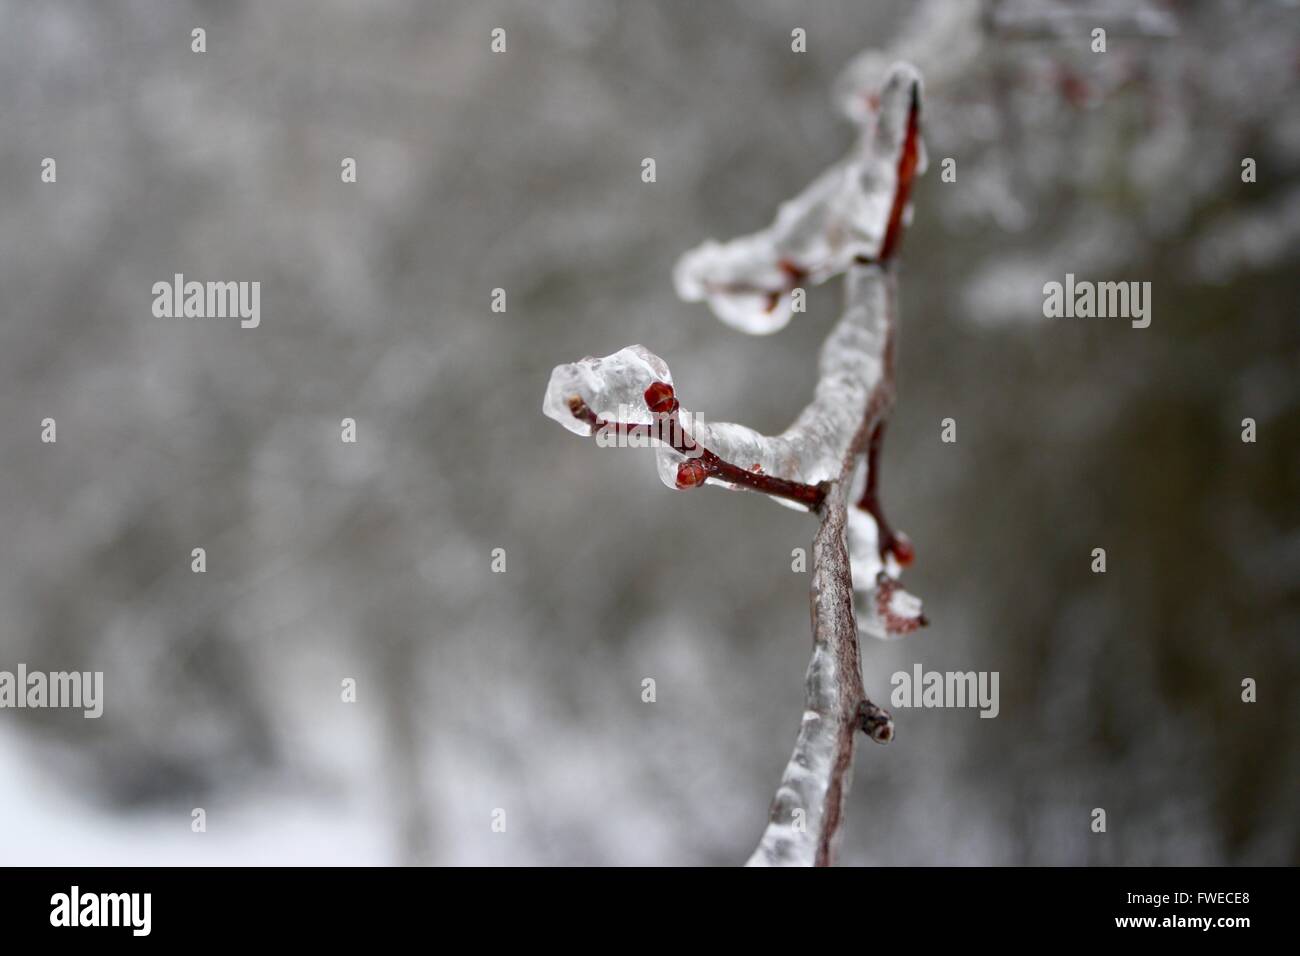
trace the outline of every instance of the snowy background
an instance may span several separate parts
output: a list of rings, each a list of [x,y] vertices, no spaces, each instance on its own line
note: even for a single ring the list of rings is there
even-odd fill
[[[864,646],[865,689],[883,704],[895,670],[999,670],[1002,711],[898,710],[892,746],[861,745],[840,860],[853,864],[1300,862],[1300,333],[1296,276],[1300,240],[1300,9],[1289,3],[660,2],[0,2],[0,542],[0,668],[104,670],[106,715],[0,710],[0,863],[216,863],[733,864],[751,853],[798,726],[809,640],[806,575],[791,572],[791,548],[809,546],[814,521],[751,495],[664,489],[648,452],[599,449],[544,420],[539,405],[552,366],[640,342],[670,361],[682,399],[707,418],[781,430],[812,390],[817,349],[839,309],[839,283],[812,291],[808,312],[774,337],[744,337],[674,296],[670,268],[687,247],[758,228],[853,140],[834,93],[838,75],[865,48],[913,59],[927,79],[925,131],[931,162],[903,251],[900,395],[882,466],[887,507],[919,552],[907,579],[934,623],[905,641]],[[1153,282],[1153,323],[1042,319],[1041,286],[1065,276]],[[153,318],[151,285],[177,272],[196,279],[262,281],[262,324]],[[1109,28],[1108,53],[1089,52],[1092,27]],[[358,159],[359,183],[340,183],[341,157]],[[1089,833],[1091,808],[1107,808],[1109,833]],[[1259,680],[1259,703],[1240,703],[1242,677]],[[357,418],[358,444],[339,442],[341,418]],[[507,29],[508,53],[489,53],[489,30]],[[39,442],[43,417],[58,419],[58,444]],[[190,573],[190,549],[207,548],[208,573]],[[58,184],[39,182],[44,156],[57,158]],[[1092,548],[1107,548],[1108,573],[1090,573]],[[191,808],[207,810],[208,833],[190,833]],[[358,703],[340,702],[342,678],[357,678]],[[207,28],[207,54],[189,51],[194,26]],[[938,180],[944,156],[957,158],[957,183]],[[957,444],[939,442],[942,418],[957,420]],[[792,28],[807,29],[808,53],[790,52]],[[508,312],[489,311],[492,288],[508,290]],[[1245,416],[1258,421],[1258,443],[1239,441]],[[491,549],[506,549],[507,573],[490,573]],[[642,678],[656,678],[658,702],[641,703]],[[1258,161],[1258,183],[1240,182],[1245,156]],[[658,182],[640,182],[645,156],[656,158]],[[491,832],[492,809],[507,810],[507,832]]]

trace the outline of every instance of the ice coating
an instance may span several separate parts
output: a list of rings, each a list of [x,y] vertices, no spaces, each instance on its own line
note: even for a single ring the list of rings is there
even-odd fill
[[[847,530],[848,547],[855,590],[866,591],[873,589],[877,574],[886,569],[878,551],[878,531],[875,520],[866,512],[856,507],[850,507],[848,511]]]
[[[809,704],[802,716],[792,759],[788,763],[769,810],[769,821],[755,850],[746,866],[814,866],[816,861],[817,835],[822,827],[827,781],[831,778],[838,734],[834,721],[828,716],[836,704],[834,690],[841,681],[835,657],[825,645],[818,643],[814,647],[805,676],[805,686]],[[802,810],[802,819],[796,814]]]
[[[880,640],[893,640],[904,636],[920,626],[923,603],[897,583],[902,569],[894,559],[882,560],[879,548],[879,530],[873,516],[856,506],[849,506],[847,513],[846,535],[854,590],[858,595],[858,633]],[[850,499],[857,501],[866,477],[865,465],[856,477]]]
[[[644,399],[645,389],[655,380],[672,384],[671,372],[664,361],[641,345],[632,345],[604,358],[588,356],[576,362],[555,367],[547,387],[543,403],[543,413],[577,435],[588,436],[592,431],[590,425],[574,416],[569,399],[578,395],[599,419],[637,424],[649,423],[654,419]]]
[[[812,399],[789,428],[777,436],[764,436],[745,426],[728,423],[703,422],[695,437],[705,447],[729,461],[746,468],[757,466],[766,474],[810,484],[836,478],[864,416],[872,392],[882,377],[887,328],[888,290],[879,267],[854,264],[847,275],[845,312],[821,348],[818,380]]]
[[[876,266],[853,265],[847,277],[846,307],[841,319],[825,341],[820,352],[818,381],[812,399],[789,428],[777,436],[764,436],[742,425],[704,422],[695,437],[701,444],[725,459],[748,469],[757,466],[766,474],[810,484],[838,477],[850,445],[863,419],[870,396],[882,376],[887,325],[888,293],[883,275]]]
[[[894,640],[910,634],[926,624],[921,600],[904,589],[896,577],[891,577],[887,572],[879,572],[870,590],[862,588],[854,579],[855,590],[866,593],[867,601],[858,622],[859,633],[881,640]]]
[[[720,320],[749,334],[769,334],[783,328],[791,318],[791,290],[805,283],[820,283],[845,271],[855,261],[876,259],[881,249],[898,182],[898,161],[905,141],[913,103],[920,97],[920,77],[911,66],[899,62],[890,69],[878,95],[878,107],[864,112],[859,140],[851,153],[812,182],[797,197],[780,205],[773,223],[764,230],[725,242],[710,239],[683,255],[674,268],[674,282],[679,296],[687,301],[706,301]],[[925,153],[921,147],[916,173],[924,173]]]
[[[783,290],[791,277],[779,267],[780,255],[770,234],[766,231],[724,243],[711,239],[680,257],[673,271],[674,286],[679,297],[685,301],[707,301],[714,312],[723,322],[750,334],[770,334],[785,326],[791,317],[791,298],[771,290]]]
[[[960,83],[986,51],[987,30],[982,21],[987,9],[979,3],[953,3],[949,0],[922,0],[912,5],[914,11],[889,51],[870,49],[863,51],[843,70],[834,87],[833,96],[843,114],[857,124],[866,127],[873,123],[877,107],[875,94],[888,74],[892,63],[902,59],[923,69],[929,89],[938,90]]]
[[[825,341],[820,354],[818,381],[812,399],[789,428],[777,436],[765,436],[743,425],[700,420],[683,407],[678,413],[685,429],[700,445],[741,468],[812,485],[837,477],[865,413],[868,400],[882,376],[887,325],[888,291],[881,270],[874,265],[853,265],[847,277],[847,304],[841,319]],[[638,344],[603,358],[589,357],[554,369],[543,402],[543,412],[577,435],[591,435],[591,425],[574,416],[569,400],[576,394],[600,419],[635,424],[652,422],[653,417],[645,403],[644,390],[654,381],[672,382],[671,371],[661,358]],[[677,467],[685,456],[662,443],[657,450],[659,474],[666,485],[676,488]],[[711,477],[709,483],[735,487]]]

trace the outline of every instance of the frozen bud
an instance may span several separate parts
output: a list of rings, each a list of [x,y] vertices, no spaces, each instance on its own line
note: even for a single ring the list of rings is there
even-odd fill
[[[598,419],[629,424],[649,424],[654,420],[646,399],[646,392],[652,384],[664,385],[671,391],[671,372],[663,360],[640,345],[633,345],[604,358],[586,357],[577,362],[556,367],[552,373],[543,402],[543,413],[573,432],[585,436],[591,434],[592,426],[584,418],[583,406]]]
[[[870,702],[864,700],[859,705],[857,714],[859,728],[875,742],[883,744],[889,743],[894,737],[894,726],[891,713]]]
[[[665,382],[656,381],[646,389],[643,396],[646,404],[651,412],[660,415],[669,414],[677,410],[678,406],[673,387]]]
[[[704,483],[707,477],[707,471],[704,465],[697,459],[689,459],[678,465],[676,480],[676,486],[681,489],[696,487]]]
[[[888,548],[901,566],[906,567],[911,565],[915,558],[915,549],[909,537],[901,532],[895,532]]]
[[[874,638],[888,640],[899,638],[927,625],[928,621],[923,613],[920,599],[906,591],[896,579],[882,571],[877,574],[869,608],[860,623],[860,631]],[[860,587],[859,582],[855,581],[855,587]]]

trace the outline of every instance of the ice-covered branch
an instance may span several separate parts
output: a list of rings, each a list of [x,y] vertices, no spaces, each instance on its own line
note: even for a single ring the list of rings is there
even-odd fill
[[[544,413],[577,434],[597,437],[602,444],[637,444],[636,438],[656,446],[660,477],[670,488],[687,488],[706,482],[772,493],[771,479],[813,488],[838,477],[872,395],[883,384],[892,393],[892,370],[886,370],[886,290],[880,267],[854,264],[847,279],[847,310],[822,346],[815,396],[786,431],[767,437],[741,424],[708,422],[679,404],[668,364],[642,346],[631,346],[604,358],[589,357],[554,369],[544,401]],[[773,494],[815,511],[825,491],[814,496]],[[666,394],[672,406],[650,407]]]
[[[914,68],[902,63],[895,64],[855,118],[861,131],[852,153],[821,175],[794,199],[780,205],[774,222],[764,230],[723,243],[710,240],[684,255],[673,270],[678,295],[688,301],[705,300],[722,321],[751,334],[771,334],[791,321],[791,291],[802,283],[820,283],[843,272],[855,261],[885,261],[894,254],[905,220],[912,176],[923,173],[926,159],[919,134],[920,80]]]
[[[814,647],[805,678],[806,704],[795,746],[771,807],[769,822],[748,865],[827,865],[831,862],[849,788],[856,731],[862,731],[878,743],[887,743],[894,735],[891,715],[867,699],[862,684],[856,626],[851,598],[852,584],[846,533],[848,506],[844,481],[836,483],[825,502],[823,520],[813,543],[814,569],[812,600]]]
[[[683,256],[674,271],[678,292],[688,300],[706,300],[721,320],[753,334],[774,332],[790,320],[789,293],[801,281],[818,282],[846,272],[845,312],[822,345],[815,395],[787,430],[768,437],[740,424],[706,422],[683,408],[666,362],[640,345],[602,358],[589,357],[554,369],[543,402],[544,413],[578,435],[595,437],[599,444],[654,446],[661,480],[673,489],[708,484],[755,491],[816,514],[821,522],[813,543],[813,655],[807,672],[805,715],[764,833],[750,864],[830,864],[849,786],[857,731],[882,744],[893,736],[892,718],[865,696],[860,668],[858,636],[899,637],[925,624],[919,601],[903,590],[897,579],[914,554],[910,542],[886,520],[880,497],[878,465],[886,418],[893,402],[897,276],[892,265],[909,217],[911,185],[926,163],[920,134],[921,88],[919,75],[907,64],[896,64],[858,119],[862,134],[852,154],[779,209],[774,224],[760,232],[724,243],[710,240]],[[865,594],[863,625],[859,627],[854,591]]]
[[[899,569],[902,537],[894,533],[853,532],[856,523],[872,524],[872,517],[850,497],[858,481],[875,483],[864,466],[875,467],[886,418],[894,398],[893,363],[895,276],[890,269],[873,264],[853,266],[848,277],[851,296],[858,289],[860,308],[850,307],[841,323],[860,323],[875,330],[865,338],[881,372],[868,382],[868,391],[840,460],[840,469],[819,511],[821,523],[813,543],[812,621],[814,647],[805,678],[805,707],[795,745],[771,807],[769,820],[749,865],[828,865],[832,859],[851,779],[856,732],[861,731],[880,744],[893,739],[892,717],[867,698],[861,676],[855,590],[882,595],[891,603],[902,589],[886,568]],[[883,636],[897,636],[925,623],[917,605],[914,617],[873,614],[871,620],[885,624]],[[862,297],[864,287],[874,293]]]

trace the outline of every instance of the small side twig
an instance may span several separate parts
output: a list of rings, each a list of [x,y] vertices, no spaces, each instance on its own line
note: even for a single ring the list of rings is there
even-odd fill
[[[645,390],[645,400],[655,417],[652,423],[633,423],[611,422],[599,418],[579,395],[570,396],[569,407],[573,415],[591,428],[593,434],[606,429],[621,438],[637,437],[660,442],[687,456],[678,469],[676,483],[682,489],[699,486],[711,478],[780,498],[788,499],[815,511],[821,504],[826,494],[826,482],[814,485],[787,479],[740,467],[697,443],[681,424],[679,417],[679,405],[672,386],[664,382],[654,382]]]

